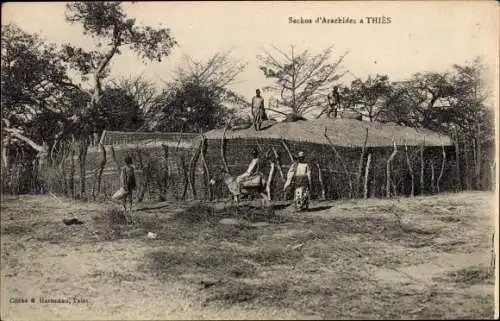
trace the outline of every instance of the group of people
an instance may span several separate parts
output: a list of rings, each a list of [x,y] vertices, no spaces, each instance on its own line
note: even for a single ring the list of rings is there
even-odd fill
[[[113,195],[113,199],[118,200],[122,200],[124,211],[127,212],[127,205],[130,212],[133,204],[133,192],[136,188],[136,180],[132,158],[128,155],[124,160],[124,165],[120,171],[120,190]],[[297,156],[297,160],[292,164],[288,172],[286,181],[284,187],[285,194],[293,182],[298,186],[304,186],[310,189],[311,185],[311,173],[309,165],[304,160],[304,152],[299,152]],[[251,110],[255,130],[261,130],[263,121],[268,120],[264,105],[264,101],[258,88],[256,94],[252,99]],[[253,148],[252,159],[246,171],[235,179],[239,188],[248,180],[252,178],[260,169],[261,162],[257,148]]]
[[[262,98],[260,90],[256,88],[256,95],[252,98],[251,109],[251,113],[252,115],[254,128],[258,131],[262,129],[262,125],[263,121],[268,120],[264,105],[264,99]],[[338,111],[341,106],[342,99],[340,90],[339,86],[334,86],[331,92],[328,93],[327,98],[328,106],[322,113],[326,111],[327,117],[330,118],[337,118]]]
[[[124,160],[124,165],[120,171],[120,189],[113,195],[113,199],[118,200],[122,200],[122,204],[125,212],[127,212],[127,204],[129,213],[132,209],[133,203],[133,193],[137,186],[132,157],[128,156]],[[287,179],[284,185],[283,191],[286,195],[292,185],[306,187],[309,191],[311,188],[311,170],[309,164],[305,160],[305,155],[301,150],[294,161],[291,165],[287,174]],[[252,152],[252,158],[248,166],[247,170],[236,178],[236,182],[239,188],[254,177],[259,173],[262,161],[258,149],[254,148]]]
[[[286,195],[292,185],[297,186],[301,186],[311,189],[311,170],[309,164],[305,161],[305,157],[304,152],[300,151],[297,155],[296,159],[291,165],[289,169],[287,174],[287,178],[283,188],[283,191]],[[259,156],[259,152],[257,148],[254,148],[252,152],[252,158],[246,171],[242,174],[237,177],[236,181],[240,188],[246,182],[250,180],[259,173],[260,169],[261,159]]]

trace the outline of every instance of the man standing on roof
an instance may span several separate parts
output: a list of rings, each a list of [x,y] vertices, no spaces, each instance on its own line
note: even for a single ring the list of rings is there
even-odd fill
[[[332,117],[331,115],[333,112],[333,118],[337,118],[338,111],[340,103],[340,93],[339,88],[338,86],[334,86],[331,93],[329,93],[327,97],[328,99],[328,103],[329,107],[327,115],[328,118]]]
[[[251,110],[253,119],[254,127],[257,131],[261,129],[261,125],[263,121],[268,119],[265,111],[264,104],[264,99],[261,97],[259,89],[256,89],[256,94],[252,99]]]

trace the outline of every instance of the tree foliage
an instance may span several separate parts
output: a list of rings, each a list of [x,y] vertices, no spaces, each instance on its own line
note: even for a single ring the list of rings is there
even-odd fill
[[[89,35],[98,41],[97,48],[85,49],[66,44],[60,47],[47,43],[37,35],[31,35],[12,25],[2,27],[2,111],[3,147],[15,139],[25,142],[40,153],[41,157],[45,157],[49,148],[58,141],[75,137],[85,140],[106,118],[105,123],[113,123],[110,117],[118,115],[116,108],[123,102],[126,114],[135,108],[130,107],[130,96],[110,95],[118,102],[100,104],[104,94],[103,80],[109,75],[110,62],[126,48],[131,49],[142,60],[159,61],[170,54],[176,43],[168,28],[155,28],[137,25],[135,19],[127,17],[120,2],[72,2],[67,5],[66,19],[69,23],[81,24],[84,34]],[[51,132],[44,129],[42,119],[56,120],[56,132],[46,141],[41,141],[34,128],[40,127],[38,131],[46,133]],[[92,81],[91,90],[83,89],[81,82],[88,81],[90,77]],[[69,76],[71,70],[78,72],[80,76],[80,81]],[[112,109],[103,113],[105,105]],[[7,154],[3,148],[2,155]]]
[[[148,113],[153,107],[155,105],[159,95],[158,91],[155,84],[151,81],[146,79],[141,75],[135,77],[124,77],[117,80],[112,81],[113,87],[122,89],[128,95],[132,97],[137,103],[142,113]]]
[[[320,53],[315,55],[306,50],[296,55],[295,48],[291,45],[289,53],[274,47],[276,53],[271,53],[267,51],[263,54],[256,56],[260,62],[260,69],[268,79],[274,80],[274,84],[263,88],[265,90],[280,94],[280,104],[291,109],[292,113],[296,115],[301,115],[321,105],[326,98],[332,83],[340,79],[344,73],[337,73],[346,54],[342,54],[335,62],[330,62],[333,54],[333,47],[329,47]]]
[[[102,132],[103,130],[128,131],[135,131],[143,124],[143,116],[138,103],[134,97],[128,93],[125,89],[109,87],[104,90],[102,99],[100,101],[95,120],[92,125],[95,126],[94,132]]]
[[[230,57],[230,51],[216,54],[205,61],[198,61],[188,58],[187,65],[178,67],[173,81],[166,83],[166,87],[156,101],[156,105],[149,114],[146,126],[149,130],[197,132],[201,130],[205,131],[222,126],[234,112],[229,107],[244,103],[244,99],[229,88],[246,66],[246,64]]]
[[[351,85],[343,91],[344,103],[344,108],[354,109],[364,116],[370,121],[374,121],[379,120],[378,116],[381,114],[386,106],[391,103],[391,94],[393,94],[391,84],[387,75],[381,75],[377,74],[375,77],[369,76],[365,81],[358,79],[352,81]]]
[[[85,95],[81,92],[80,88],[72,83],[68,75],[66,66],[57,53],[56,46],[47,43],[37,35],[28,34],[14,25],[7,25],[2,27],[1,90],[2,118],[7,118],[13,123],[19,124],[39,113],[50,111],[61,114],[71,112],[73,100],[83,100]]]
[[[135,19],[127,17],[124,13],[120,2],[72,2],[67,5],[66,20],[71,23],[77,23],[82,25],[84,34],[89,35],[99,41],[98,47],[106,49],[97,51],[86,51],[80,48],[76,48],[68,44],[64,46],[63,52],[67,61],[79,69],[82,75],[93,74],[93,95],[90,103],[84,111],[88,110],[98,103],[103,93],[101,81],[107,76],[110,62],[112,58],[122,53],[123,48],[131,49],[144,61],[159,61],[170,54],[172,49],[178,44],[172,36],[169,29],[165,28],[155,29],[149,26],[137,26]]]

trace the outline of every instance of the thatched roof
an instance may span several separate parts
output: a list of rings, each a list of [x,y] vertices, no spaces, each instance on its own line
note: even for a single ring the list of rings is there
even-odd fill
[[[324,135],[326,127],[328,136],[336,146],[353,147],[361,147],[364,142],[366,128],[368,128],[368,135],[367,146],[376,147],[393,146],[393,138],[397,145],[403,145],[414,146],[422,144],[426,146],[431,146],[452,145],[453,143],[449,137],[426,129],[418,129],[391,124],[386,124],[339,118],[333,119],[326,119],[321,119],[292,122],[278,122],[267,128],[257,132],[253,127],[247,129],[235,130],[228,129],[226,133],[226,139],[239,138],[260,138],[264,139],[269,138],[280,139],[282,138],[291,141],[303,141],[313,143],[324,144],[328,143]],[[223,129],[218,129],[206,133],[207,139],[220,139],[223,134]]]
[[[108,145],[133,146],[139,145],[144,146],[154,146],[162,144],[169,146],[188,148],[194,147],[193,142],[199,135],[191,133],[169,132],[133,132],[111,131],[103,131],[99,142],[104,145]]]

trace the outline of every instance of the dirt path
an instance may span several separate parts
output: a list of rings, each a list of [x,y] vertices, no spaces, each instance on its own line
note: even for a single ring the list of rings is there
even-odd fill
[[[20,251],[15,267],[2,271],[2,306],[9,309],[2,309],[2,320],[16,319],[37,320],[59,319],[67,320],[102,319],[127,319],[131,320],[144,319],[238,319],[253,318],[257,319],[294,317],[284,311],[275,310],[247,311],[239,309],[224,309],[202,308],[200,302],[193,302],[187,299],[196,289],[173,283],[160,283],[146,273],[138,273],[142,251],[150,244],[137,244],[137,241],[125,240],[89,245],[72,246],[64,245],[56,245],[40,247],[28,242],[24,251]],[[59,304],[39,304],[39,298],[72,298],[76,296],[83,303]],[[35,298],[37,304],[9,304],[9,299],[15,297]]]
[[[191,204],[145,204],[141,211],[138,226],[127,227],[101,223],[109,209],[108,205],[61,202],[49,197],[27,197],[2,200],[1,320],[164,319],[267,319],[356,318],[379,317],[389,318],[462,317],[484,317],[492,314],[493,286],[491,276],[484,274],[490,262],[488,236],[492,229],[490,193],[468,193],[393,201],[381,200],[325,202],[313,205],[315,211],[297,215],[285,207],[275,212],[280,218],[244,225],[217,224],[232,217],[220,204],[211,208]],[[60,221],[67,216],[76,216],[86,223],[81,225],[65,226]],[[68,300],[66,303],[40,303],[40,298]],[[145,239],[148,230],[158,233],[158,240]],[[29,303],[12,303],[15,298],[27,299]],[[205,286],[199,280],[214,280],[213,285]],[[399,214],[402,225],[395,225],[395,213]]]

